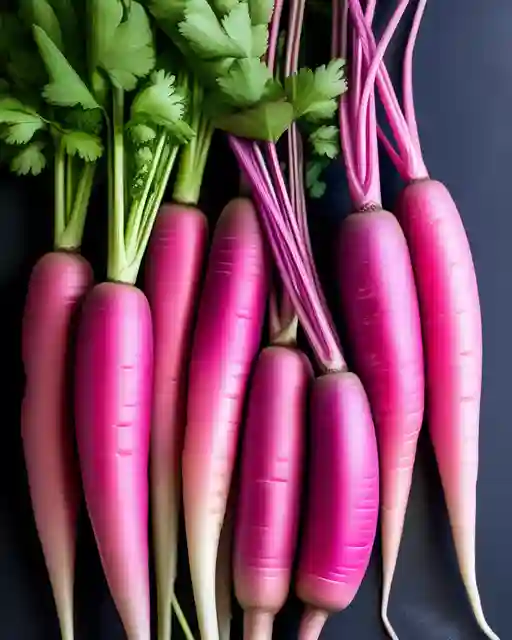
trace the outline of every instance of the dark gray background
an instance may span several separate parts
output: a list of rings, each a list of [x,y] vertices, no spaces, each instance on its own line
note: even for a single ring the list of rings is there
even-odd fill
[[[512,3],[508,0],[430,0],[420,35],[415,64],[416,103],[425,158],[432,176],[445,181],[459,204],[473,250],[479,282],[484,323],[484,383],[481,428],[480,479],[478,489],[477,564],[480,589],[488,621],[503,640],[512,637],[510,617],[512,553],[512,519],[510,503],[512,437],[509,424],[512,306],[510,299],[512,212],[508,189],[512,183]],[[20,322],[29,271],[35,260],[51,246],[51,179],[21,180],[2,174],[0,184],[0,356],[5,379],[0,388],[2,443],[0,457],[0,636],[8,640],[57,640],[58,633],[53,603],[30,510],[19,433],[19,409],[24,382],[20,359]],[[401,640],[476,640],[482,637],[473,622],[458,575],[443,500],[426,430],[422,438],[390,612]],[[83,515],[79,537],[77,581],[77,639],[114,640],[124,638],[105,585],[87,521]],[[379,548],[377,544],[370,570],[352,607],[329,621],[322,638],[384,639],[379,619]],[[329,290],[328,249],[334,227],[347,212],[342,170],[334,166],[329,172],[329,191],[323,202],[311,208],[313,235],[326,284]],[[225,165],[210,166],[204,198],[207,210],[214,216],[236,189],[233,161],[227,158]],[[102,206],[92,206],[83,252],[98,266],[101,278],[106,239]],[[298,605],[292,601],[277,621],[275,638],[295,638]],[[388,163],[383,160],[383,189],[386,207],[392,207],[399,184]],[[180,597],[189,601],[186,574],[180,578]],[[383,17],[396,0],[381,0]],[[396,47],[391,58],[392,67],[400,58]],[[226,179],[219,180],[219,166],[225,166]],[[216,153],[227,152],[220,139]],[[238,622],[233,632],[234,640],[240,637]],[[309,42],[320,47],[319,36]]]

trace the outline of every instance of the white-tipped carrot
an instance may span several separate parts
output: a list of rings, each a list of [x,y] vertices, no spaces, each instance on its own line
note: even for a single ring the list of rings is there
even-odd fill
[[[215,594],[218,545],[233,471],[247,383],[260,342],[269,284],[267,250],[254,206],[250,200],[240,198],[230,202],[221,214],[214,233],[194,337],[189,373],[189,385],[183,465],[184,508],[190,568],[201,636],[205,640],[218,640],[219,636]]]
[[[207,219],[196,207],[175,204],[163,207],[158,216],[149,246],[146,267],[145,289],[152,313],[154,342],[154,376],[152,408],[150,465],[153,537],[157,589],[158,635],[159,640],[169,640],[171,634],[172,604],[177,567],[178,535],[181,500],[181,457],[186,417],[187,375],[192,336],[206,250],[207,236]]]
[[[404,107],[402,112],[382,60],[382,47],[376,47],[374,37],[364,17],[359,0],[349,0],[352,13],[370,69],[363,91],[363,113],[370,91],[369,84],[376,77],[386,114],[397,141],[398,150],[380,133],[386,149],[407,184],[400,196],[395,213],[403,229],[409,246],[418,291],[426,360],[428,426],[435,453],[447,504],[460,571],[477,623],[488,638],[496,640],[497,636],[485,620],[476,579],[475,553],[476,497],[482,364],[482,328],[477,281],[469,243],[459,212],[446,187],[429,177],[422,155],[414,108],[412,85],[412,65],[414,46],[427,0],[419,0],[404,58],[403,88]],[[394,24],[398,22],[409,2],[401,0],[391,19]]]
[[[397,561],[411,484],[418,439],[423,420],[425,387],[423,349],[418,299],[410,255],[404,233],[395,217],[382,209],[380,189],[375,102],[373,91],[370,96],[365,121],[358,118],[363,96],[363,88],[369,68],[368,62],[362,59],[362,46],[355,29],[351,28],[351,84],[347,98],[341,101],[340,124],[343,153],[349,187],[355,211],[343,221],[337,248],[337,284],[355,370],[359,374],[368,394],[377,432],[380,458],[381,492],[381,528],[383,581],[381,615],[386,629],[391,637],[397,637],[388,619],[388,604]],[[333,50],[347,45],[347,3],[334,0],[333,25]],[[383,51],[393,35],[396,24],[391,24],[382,37],[379,46]],[[365,9],[365,19],[371,25],[376,4],[375,0],[368,0]]]

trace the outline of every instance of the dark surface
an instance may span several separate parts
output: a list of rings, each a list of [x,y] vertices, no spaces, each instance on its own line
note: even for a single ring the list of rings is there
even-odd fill
[[[510,540],[512,536],[512,519],[509,497],[512,484],[512,436],[509,429],[510,367],[512,360],[510,281],[512,222],[509,189],[512,179],[512,42],[510,35],[512,4],[509,0],[431,0],[419,38],[415,70],[416,101],[425,157],[432,175],[447,183],[460,207],[473,250],[479,282],[484,323],[484,386],[482,407],[480,477],[478,491],[477,564],[480,588],[488,621],[503,640],[512,637],[509,609],[512,598]],[[0,290],[1,310],[0,355],[5,378],[0,390],[2,413],[2,442],[0,468],[0,638],[7,640],[57,640],[58,634],[52,598],[30,510],[19,433],[19,409],[23,386],[19,341],[22,307],[29,271],[36,258],[51,246],[51,183],[2,177],[0,184]],[[456,567],[444,505],[428,437],[423,433],[390,612],[401,640],[477,640],[482,637],[473,622]],[[77,639],[114,640],[124,638],[106,588],[88,525],[83,516],[79,538],[77,584]],[[377,545],[368,575],[352,607],[329,621],[322,638],[377,640],[385,637],[379,622],[379,550]],[[330,188],[322,207],[311,207],[315,243],[324,257],[333,228],[346,212],[341,170],[334,168],[329,172]],[[102,207],[92,207],[84,251],[102,273],[104,246]],[[211,168],[205,197],[213,216],[236,188],[230,180],[219,180],[218,162]],[[276,622],[275,638],[295,638],[297,607],[292,603]],[[387,163],[383,163],[383,188],[386,206],[392,207],[398,184]],[[238,623],[232,633],[235,640],[241,637]],[[225,168],[227,175],[233,175],[232,160]],[[382,0],[385,9],[395,2]],[[186,573],[179,582],[187,584]]]

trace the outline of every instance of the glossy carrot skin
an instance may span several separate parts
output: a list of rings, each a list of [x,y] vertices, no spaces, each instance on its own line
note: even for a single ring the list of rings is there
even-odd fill
[[[458,210],[447,188],[437,181],[425,180],[411,184],[403,190],[396,211],[410,248],[419,295],[426,355],[428,426],[436,457],[452,528],[460,569],[477,618],[483,628],[488,628],[484,620],[476,585],[475,551],[476,497],[480,406],[482,373],[482,324],[476,275],[468,239]],[[497,637],[491,632],[488,637]]]
[[[219,640],[215,596],[216,562],[218,547],[234,465],[245,394],[252,366],[259,347],[269,287],[269,273],[268,254],[254,205],[247,199],[237,199],[230,202],[222,213],[216,227],[209,257],[206,278],[201,298],[190,366],[186,432],[182,464],[185,519],[190,566],[201,636],[205,640]]]
[[[386,606],[398,554],[412,478],[418,439],[424,415],[425,383],[423,349],[418,298],[410,256],[405,236],[396,218],[388,211],[376,210],[351,215],[343,222],[338,246],[339,254],[337,281],[353,359],[354,370],[359,376],[368,395],[377,432],[380,458],[381,502],[381,522],[384,588],[383,593]]]
[[[170,638],[172,617],[171,604],[176,576],[179,514],[181,505],[181,457],[186,417],[187,374],[191,348],[191,342],[201,283],[207,245],[208,227],[206,217],[196,208],[179,205],[165,205],[159,212],[150,243],[146,260],[145,289],[152,313],[154,341],[154,382],[153,389],[150,466],[153,536],[158,605],[158,637],[163,640]]]
[[[148,465],[153,353],[151,316],[148,301],[141,291],[128,284],[104,283],[95,287],[86,299],[79,328],[76,361],[75,409],[80,463],[87,506],[107,581],[129,640],[150,640],[150,627],[148,559]]]
[[[369,563],[376,533],[379,505],[379,473],[377,443],[368,399],[359,378],[351,372],[327,374],[315,380],[312,391],[309,482],[303,538],[301,542],[296,589],[300,599],[308,605],[308,611],[318,611],[325,618],[328,613],[343,610],[351,603],[360,586]],[[307,614],[303,620],[301,640],[308,640],[319,635],[313,635]]]
[[[28,480],[36,524],[52,586],[63,639],[70,640],[74,637],[73,622],[73,592],[75,564],[76,524],[80,498],[79,477],[74,448],[74,432],[71,412],[67,402],[69,373],[70,341],[75,318],[84,294],[92,284],[93,276],[90,264],[77,253],[53,252],[42,257],[34,268],[30,279],[23,320],[22,339],[22,352],[26,381],[21,418],[21,427]]]
[[[296,548],[299,508],[302,485],[303,457],[309,384],[312,380],[312,368],[305,355],[297,350],[282,346],[271,346],[262,351],[256,364],[249,394],[247,418],[242,448],[241,479],[236,518],[234,557],[235,591],[238,601],[246,613],[244,638],[272,639],[272,618],[283,607],[289,591],[293,559]],[[266,627],[266,633],[262,633],[262,627]]]

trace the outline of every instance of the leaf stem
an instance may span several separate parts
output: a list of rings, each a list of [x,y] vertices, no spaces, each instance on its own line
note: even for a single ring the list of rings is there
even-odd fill
[[[118,280],[120,274],[126,266],[126,255],[124,239],[125,195],[125,165],[124,142],[124,90],[114,86],[112,91],[113,105],[112,138],[112,153],[113,173],[112,177],[113,185],[112,191],[113,201],[111,205],[112,209],[109,216],[109,237],[110,245],[108,251],[108,265],[107,274],[109,279]]]
[[[152,162],[151,168],[146,180],[142,195],[133,201],[128,219],[125,235],[126,253],[127,251],[128,261],[135,256],[137,249],[137,242],[139,235],[141,226],[143,223],[144,213],[149,195],[153,187],[167,139],[167,135],[164,131],[160,136]]]
[[[69,216],[69,220],[61,236],[57,242],[59,248],[67,250],[78,250],[81,244],[87,211],[94,182],[94,178],[97,166],[95,162],[85,163],[79,179],[71,212]]]
[[[66,189],[65,171],[66,165],[65,149],[61,139],[58,139],[55,155],[54,184],[55,197],[54,208],[54,243],[56,248],[58,248],[58,242],[65,229],[66,219],[66,197],[65,193]]]
[[[190,123],[195,135],[189,143],[185,145],[180,154],[179,166],[173,196],[175,202],[188,205],[197,205],[199,197],[214,130],[211,120],[204,112],[204,92],[198,81],[194,77],[192,87],[192,96],[190,108]]]

